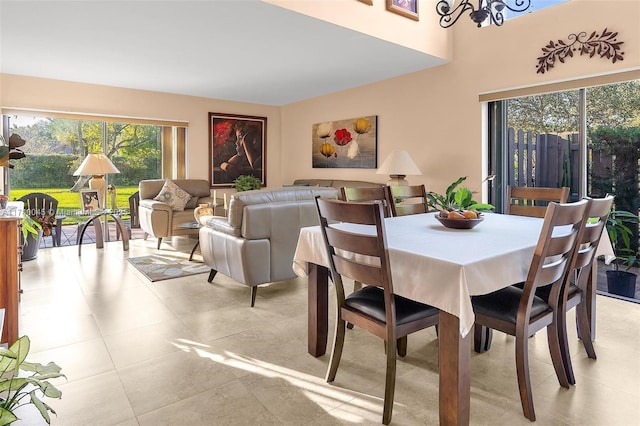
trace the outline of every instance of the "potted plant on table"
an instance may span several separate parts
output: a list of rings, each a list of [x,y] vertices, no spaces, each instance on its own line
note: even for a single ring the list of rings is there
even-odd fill
[[[493,205],[484,203],[479,203],[474,200],[472,193],[468,188],[462,187],[457,187],[468,178],[465,176],[459,178],[450,185],[447,188],[444,194],[438,194],[431,191],[426,194],[429,201],[430,206],[440,211],[465,210],[474,210],[479,211],[496,209]]]
[[[615,270],[606,270],[608,292],[613,294],[620,295],[625,297],[634,298],[637,278],[637,275],[629,270],[638,263],[639,255],[639,251],[632,249],[631,239],[633,236],[633,232],[627,223],[638,223],[638,215],[632,213],[627,211],[612,211],[607,222],[607,228],[609,237],[613,246],[615,257],[614,264]],[[625,270],[620,270],[620,265],[624,266]]]

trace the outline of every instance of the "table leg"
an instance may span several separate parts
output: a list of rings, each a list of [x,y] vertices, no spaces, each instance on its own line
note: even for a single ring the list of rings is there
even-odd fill
[[[196,250],[199,246],[199,239],[195,244],[192,249],[189,257],[189,261],[192,261],[194,254]]]
[[[325,354],[328,334],[328,270],[326,267],[309,263],[308,286],[308,352],[316,358]]]
[[[596,300],[597,278],[597,274],[598,262],[594,259],[590,273],[587,283],[587,288],[585,297],[586,301],[587,314],[590,326],[590,335],[593,342],[596,337]]]
[[[102,234],[101,223],[98,215],[97,217],[92,217],[88,219],[85,223],[81,225],[81,229],[78,231],[79,235],[77,239],[78,243],[78,256],[81,256],[82,241],[86,230],[88,226],[89,226],[92,222],[95,230],[96,246],[98,248],[103,248]]]
[[[123,249],[124,251],[128,251],[129,247],[129,234],[127,228],[125,224],[122,220],[119,215],[111,215],[114,219],[115,220],[117,229],[119,229],[122,236]]]
[[[99,215],[98,215],[92,219],[93,221],[95,232],[96,248],[103,248],[104,246],[104,238],[101,220]],[[105,224],[108,221],[106,215],[105,217]]]
[[[470,344],[472,333],[468,333],[465,337],[460,336],[459,325],[459,318],[444,311],[440,311],[439,320],[439,411],[440,425],[468,425],[470,409]]]

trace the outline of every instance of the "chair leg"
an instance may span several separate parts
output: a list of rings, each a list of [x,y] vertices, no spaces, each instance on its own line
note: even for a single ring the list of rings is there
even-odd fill
[[[582,302],[576,306],[576,318],[578,322],[578,336],[582,342],[584,346],[589,358],[593,359],[597,359],[597,358],[593,344],[593,340],[592,335],[590,328],[590,323],[587,306],[584,302]]]
[[[474,324],[474,351],[478,353],[482,353],[489,350],[491,346],[492,336],[492,329],[488,327],[477,324]]]
[[[213,269],[211,269],[207,280],[210,284],[212,282],[214,278],[217,273],[217,270]]]
[[[396,341],[388,342],[390,346],[387,351],[387,362],[386,377],[385,390],[383,414],[383,418],[382,423],[386,425],[390,423],[392,416],[396,375]]]
[[[398,356],[403,357],[405,357],[407,353],[408,339],[407,335],[397,339],[397,352]]]
[[[528,336],[516,336],[516,366],[520,397],[524,416],[532,422],[536,420],[531,389],[528,359]]]
[[[157,241],[157,249],[159,250],[161,245],[162,239],[163,238],[158,238]]]
[[[570,364],[570,358],[567,349],[565,357],[565,352],[560,341],[560,328],[565,328],[566,321],[559,318],[557,324],[552,324],[547,327],[548,344],[553,365],[560,385],[565,388],[569,388],[570,386],[565,368],[565,358]],[[566,317],[566,311],[559,314],[560,317]],[[566,328],[564,332],[566,339]]]
[[[257,294],[257,292],[258,286],[251,286],[251,296],[250,307],[254,307]]]
[[[336,322],[336,330],[334,336],[334,342],[332,352],[330,357],[329,368],[327,372],[326,379],[327,382],[333,382],[335,378],[340,361],[344,344],[345,332],[345,321],[340,318]]]
[[[557,321],[557,332],[562,360],[564,374],[569,384],[575,384],[575,379],[573,371],[569,347],[567,329],[566,316],[566,312],[561,314]],[[551,351],[551,337],[548,333],[549,345]]]

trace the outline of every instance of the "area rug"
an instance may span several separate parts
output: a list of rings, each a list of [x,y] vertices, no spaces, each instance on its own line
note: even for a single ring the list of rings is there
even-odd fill
[[[173,256],[163,255],[150,255],[146,256],[128,258],[129,262],[148,279],[152,282],[188,276],[198,274],[206,273],[210,271],[209,267],[199,262],[194,262],[187,259]]]

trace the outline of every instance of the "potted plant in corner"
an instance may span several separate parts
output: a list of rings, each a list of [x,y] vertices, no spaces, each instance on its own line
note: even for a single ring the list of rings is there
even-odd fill
[[[637,274],[629,271],[638,261],[638,251],[634,251],[631,246],[631,239],[634,233],[625,223],[634,223],[638,222],[638,216],[628,211],[612,211],[607,222],[608,234],[614,250],[615,258],[614,262],[615,270],[606,270],[607,284],[607,288],[609,293],[631,298],[635,298],[635,291],[637,278]],[[621,263],[625,268],[625,270],[620,270]]]
[[[21,257],[22,261],[34,260],[37,256],[39,247],[43,234],[42,225],[32,217],[25,211],[21,220],[22,236],[21,240],[22,246],[22,253]]]
[[[16,415],[16,410],[20,407],[31,404],[35,406],[46,423],[50,424],[49,412],[56,414],[54,410],[43,401],[43,397],[60,399],[63,393],[48,380],[60,377],[66,377],[61,371],[60,367],[51,361],[46,365],[25,361],[30,349],[30,339],[26,336],[22,336],[12,344],[9,349],[0,348],[0,401],[0,426],[11,424],[19,419]]]

